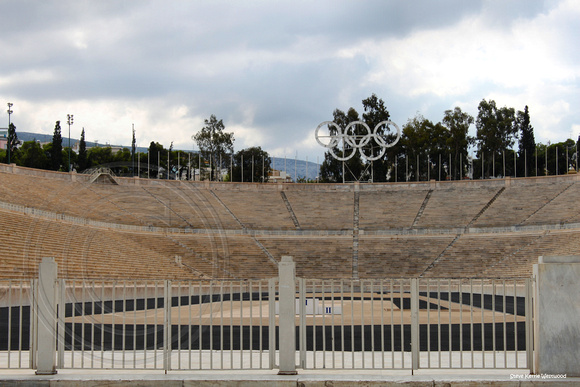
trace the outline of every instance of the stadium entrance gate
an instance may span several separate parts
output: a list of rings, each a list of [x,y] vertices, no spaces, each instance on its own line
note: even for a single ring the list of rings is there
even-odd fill
[[[532,279],[417,279],[313,280],[294,277],[293,262],[286,261],[291,267],[290,274],[267,280],[226,280],[192,281],[147,280],[107,281],[57,279],[55,261],[45,260],[41,266],[39,280],[3,282],[0,368],[34,368],[39,373],[52,373],[65,368],[168,370],[279,369],[281,373],[292,373],[297,369],[396,369],[443,368],[532,368]]]

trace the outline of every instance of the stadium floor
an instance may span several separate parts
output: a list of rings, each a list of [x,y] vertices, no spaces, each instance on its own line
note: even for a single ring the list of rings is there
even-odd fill
[[[304,386],[363,386],[367,387],[376,386],[480,386],[556,386],[560,385],[571,386],[580,384],[580,378],[558,378],[547,375],[533,375],[521,370],[430,370],[416,370],[413,375],[408,371],[341,371],[299,370],[298,375],[278,376],[275,370],[261,371],[223,371],[206,373],[187,371],[173,371],[167,374],[162,371],[154,372],[119,371],[61,370],[57,375],[45,376],[36,376],[32,370],[8,371],[4,370],[0,375],[0,386],[108,386],[200,386]]]

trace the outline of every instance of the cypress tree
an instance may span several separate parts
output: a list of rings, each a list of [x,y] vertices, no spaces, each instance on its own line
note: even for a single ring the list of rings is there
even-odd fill
[[[85,138],[85,132],[83,127],[81,134],[81,136],[79,144],[79,150],[77,162],[78,162],[78,171],[82,171],[88,168],[87,161],[87,154]]]
[[[530,119],[528,107],[526,104],[524,112],[519,111],[517,121],[518,128],[520,132],[519,151],[519,158],[523,161],[519,164],[522,166],[519,175],[522,176],[525,172],[523,167],[524,165],[523,160],[526,160],[527,175],[531,176],[535,175],[534,169],[535,163],[534,158],[536,146],[534,135],[533,128],[530,124]]]
[[[51,155],[51,162],[53,170],[58,171],[62,164],[62,141],[61,132],[60,121],[56,121],[52,142]]]

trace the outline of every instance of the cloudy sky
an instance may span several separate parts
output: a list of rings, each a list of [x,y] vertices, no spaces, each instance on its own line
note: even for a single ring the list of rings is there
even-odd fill
[[[153,140],[185,150],[195,147],[190,137],[202,128],[204,120],[215,114],[235,136],[235,150],[258,145],[275,156],[321,157],[325,151],[314,140],[314,130],[320,122],[331,119],[333,110],[353,107],[362,114],[361,100],[374,93],[385,101],[392,119],[401,126],[418,113],[435,122],[441,121],[445,110],[458,106],[476,117],[479,101],[492,98],[499,105],[522,110],[528,104],[537,142],[560,141],[580,135],[580,2],[574,0],[550,1],[521,0],[507,1],[418,0],[408,1],[178,1],[0,1],[2,34],[0,41],[0,77],[1,127],[7,127],[6,102],[14,102],[12,119],[18,130],[51,134],[57,119],[64,125],[68,113],[75,115],[70,135],[77,138],[84,126],[89,141],[130,145],[132,123],[136,128],[138,145],[146,146]]]

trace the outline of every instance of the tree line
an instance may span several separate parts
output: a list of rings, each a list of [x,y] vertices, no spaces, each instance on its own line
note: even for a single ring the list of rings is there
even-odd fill
[[[363,111],[362,117],[352,106],[345,112],[337,108],[333,113],[332,125],[327,126],[328,138],[335,138],[334,147],[326,152],[321,168],[321,178],[322,182],[365,181],[383,182],[393,181],[456,180],[470,178],[541,176],[552,174],[565,174],[572,168],[577,169],[577,150],[580,143],[580,135],[577,142],[570,139],[554,144],[536,144],[528,106],[521,111],[506,107],[498,107],[495,101],[483,99],[479,104],[476,118],[464,112],[458,107],[445,111],[442,120],[436,123],[418,114],[403,125],[399,142],[389,148],[379,157],[385,143],[392,143],[395,139],[395,129],[389,124],[377,125],[390,119],[390,114],[383,100],[374,94],[362,101]],[[382,143],[367,135],[376,128],[377,134],[382,136]],[[469,136],[469,127],[475,123],[476,137]],[[351,155],[357,146],[362,149],[346,161],[340,161]],[[352,122],[363,121],[369,129]],[[348,140],[339,141],[342,135],[348,136]],[[475,150],[471,156],[469,150]],[[517,141],[518,149],[514,149]]]
[[[119,176],[139,176],[144,178],[183,179],[206,179],[227,181],[266,182],[271,171],[271,159],[268,153],[259,147],[250,147],[234,153],[233,149],[234,138],[233,133],[227,133],[222,120],[218,120],[214,114],[210,118],[204,121],[205,125],[195,137],[199,149],[197,153],[174,150],[172,142],[168,148],[155,141],[151,141],[147,152],[137,152],[134,128],[131,148],[122,148],[115,152],[111,146],[98,146],[87,148],[84,127],[82,130],[77,152],[63,142],[60,121],[56,121],[52,141],[42,145],[36,140],[21,142],[18,138],[15,125],[11,122],[7,135],[7,146],[5,150],[0,150],[0,163],[13,163],[19,166],[41,169],[67,172],[72,171],[82,172],[101,167],[111,168]]]
[[[332,123],[327,127],[330,136],[337,138],[343,133],[364,142],[363,146],[348,141],[337,142],[332,150],[327,151],[320,169],[320,182],[367,181],[384,182],[388,181],[451,180],[514,176],[539,176],[568,173],[571,168],[578,169],[577,152],[580,141],[569,140],[552,144],[536,144],[528,106],[521,111],[506,107],[498,107],[495,101],[483,99],[479,104],[476,119],[457,107],[445,111],[440,122],[433,122],[419,114],[411,118],[403,125],[399,142],[383,150],[385,142],[394,142],[395,132],[390,125],[378,125],[390,119],[390,114],[383,100],[374,94],[362,101],[363,111],[362,116],[352,107],[345,111],[334,109]],[[251,147],[234,153],[234,134],[226,131],[222,120],[213,115],[204,122],[203,128],[193,137],[199,149],[196,153],[173,150],[173,144],[166,148],[158,142],[151,141],[147,152],[137,152],[134,129],[131,149],[123,148],[115,152],[110,146],[87,147],[83,127],[77,153],[63,143],[60,121],[56,121],[52,141],[43,145],[36,141],[19,142],[14,123],[9,125],[6,150],[0,150],[0,162],[34,168],[68,172],[74,170],[81,172],[104,166],[111,168],[119,175],[154,178],[206,179],[218,181],[266,182],[271,171],[271,157],[260,147]],[[352,153],[356,144],[362,148],[346,161],[339,161],[334,156],[344,158]],[[382,143],[375,138],[365,139],[370,130],[383,137]],[[469,136],[469,127],[475,123],[476,137]],[[361,125],[348,125],[356,121],[363,121],[369,129]]]

